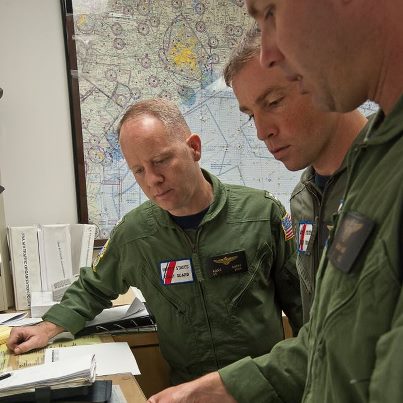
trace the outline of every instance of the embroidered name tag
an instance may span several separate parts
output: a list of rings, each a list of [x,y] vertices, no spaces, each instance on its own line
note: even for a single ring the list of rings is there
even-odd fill
[[[208,269],[210,277],[214,278],[219,276],[228,274],[246,272],[248,269],[245,251],[237,251],[226,254],[217,256],[210,258]]]
[[[161,280],[164,285],[168,285],[193,282],[193,272],[190,258],[176,261],[174,260],[160,263]]]
[[[298,229],[298,252],[300,253],[304,253],[306,252],[308,248],[309,242],[311,238],[313,230],[313,224],[310,222],[299,222]]]
[[[334,239],[329,249],[328,256],[331,263],[337,268],[345,273],[349,273],[351,270],[355,261],[362,250],[366,241],[369,237],[374,227],[374,222],[361,214],[356,212],[348,212],[341,220],[339,226],[336,231]]]

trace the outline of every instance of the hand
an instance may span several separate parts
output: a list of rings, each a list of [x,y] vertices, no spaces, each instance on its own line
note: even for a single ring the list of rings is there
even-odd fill
[[[222,381],[218,372],[214,372],[193,381],[189,382],[173,387],[166,389],[159,393],[149,398],[148,403],[212,403],[216,402],[221,403],[236,403],[236,401],[227,391]]]
[[[65,329],[50,322],[44,321],[37,325],[33,326],[17,327],[13,328],[7,342],[7,347],[16,354],[21,354],[29,351],[33,349],[44,347],[48,344],[49,339],[62,332]]]

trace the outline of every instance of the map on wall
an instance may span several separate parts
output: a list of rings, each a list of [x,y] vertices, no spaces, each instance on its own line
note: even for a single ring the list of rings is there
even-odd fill
[[[147,199],[135,181],[122,156],[117,139],[116,127],[126,108],[138,100],[156,97],[165,97],[177,103],[192,131],[198,133],[202,140],[202,155],[201,166],[220,178],[223,182],[241,184],[271,191],[289,210],[289,197],[300,176],[300,172],[289,172],[269,154],[264,144],[257,139],[253,123],[239,111],[237,102],[231,89],[227,87],[221,77],[222,69],[232,49],[236,45],[251,22],[242,0],[72,0],[74,24],[77,70],[70,73],[78,80],[79,87],[88,216],[88,221],[96,225],[98,229],[97,239],[106,239],[117,222],[123,215]],[[364,108],[367,115],[377,107],[368,103]]]

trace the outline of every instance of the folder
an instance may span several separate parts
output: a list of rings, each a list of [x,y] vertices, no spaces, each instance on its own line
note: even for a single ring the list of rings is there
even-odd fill
[[[28,226],[24,227],[8,227],[8,234],[11,259],[11,264],[13,276],[13,280],[15,303],[16,310],[26,310],[30,308],[31,291],[41,291],[41,277],[39,257],[37,231],[37,227],[33,226]]]
[[[85,267],[91,267],[92,263],[93,251],[95,236],[96,226],[89,224],[70,224],[71,242],[72,264],[73,270],[73,274],[79,274],[80,268]]]
[[[39,240],[40,262],[42,285],[42,291],[52,291],[52,284],[58,281],[73,277],[72,268],[71,245],[71,239],[69,225],[67,224],[56,224],[54,225],[41,225],[39,231]]]

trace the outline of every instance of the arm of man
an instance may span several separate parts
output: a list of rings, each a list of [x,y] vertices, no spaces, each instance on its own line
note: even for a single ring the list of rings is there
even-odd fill
[[[235,403],[236,401],[227,391],[222,381],[218,372],[213,372],[193,381],[169,388],[149,398],[148,403],[209,403],[213,402],[228,403]]]
[[[270,353],[255,359],[248,357],[240,360],[228,366],[190,382],[169,388],[151,397],[147,403],[251,403],[294,403],[302,400],[307,372],[307,328],[305,324],[297,337],[284,340],[276,345]]]
[[[33,326],[17,327],[13,328],[7,342],[7,347],[16,354],[21,354],[36,348],[45,347],[51,338],[64,331],[62,327],[56,325],[48,321],[44,321],[37,325]]]
[[[403,384],[401,381],[401,375],[403,372],[403,347],[402,343],[403,337],[403,287],[402,289],[396,307],[390,331],[382,335],[379,339],[377,343],[375,352],[376,356],[375,366],[370,379],[361,380],[365,383],[369,381],[369,402],[373,403],[392,402],[403,402]]]
[[[282,205],[278,204],[280,211],[274,214],[271,220],[272,224],[272,230],[273,236],[276,241],[275,246],[276,258],[274,264],[272,276],[275,284],[276,294],[280,307],[288,317],[294,336],[296,336],[303,323],[303,314],[300,287],[300,281],[296,266],[296,262],[295,239],[292,235],[291,219],[288,223],[286,211]]]

